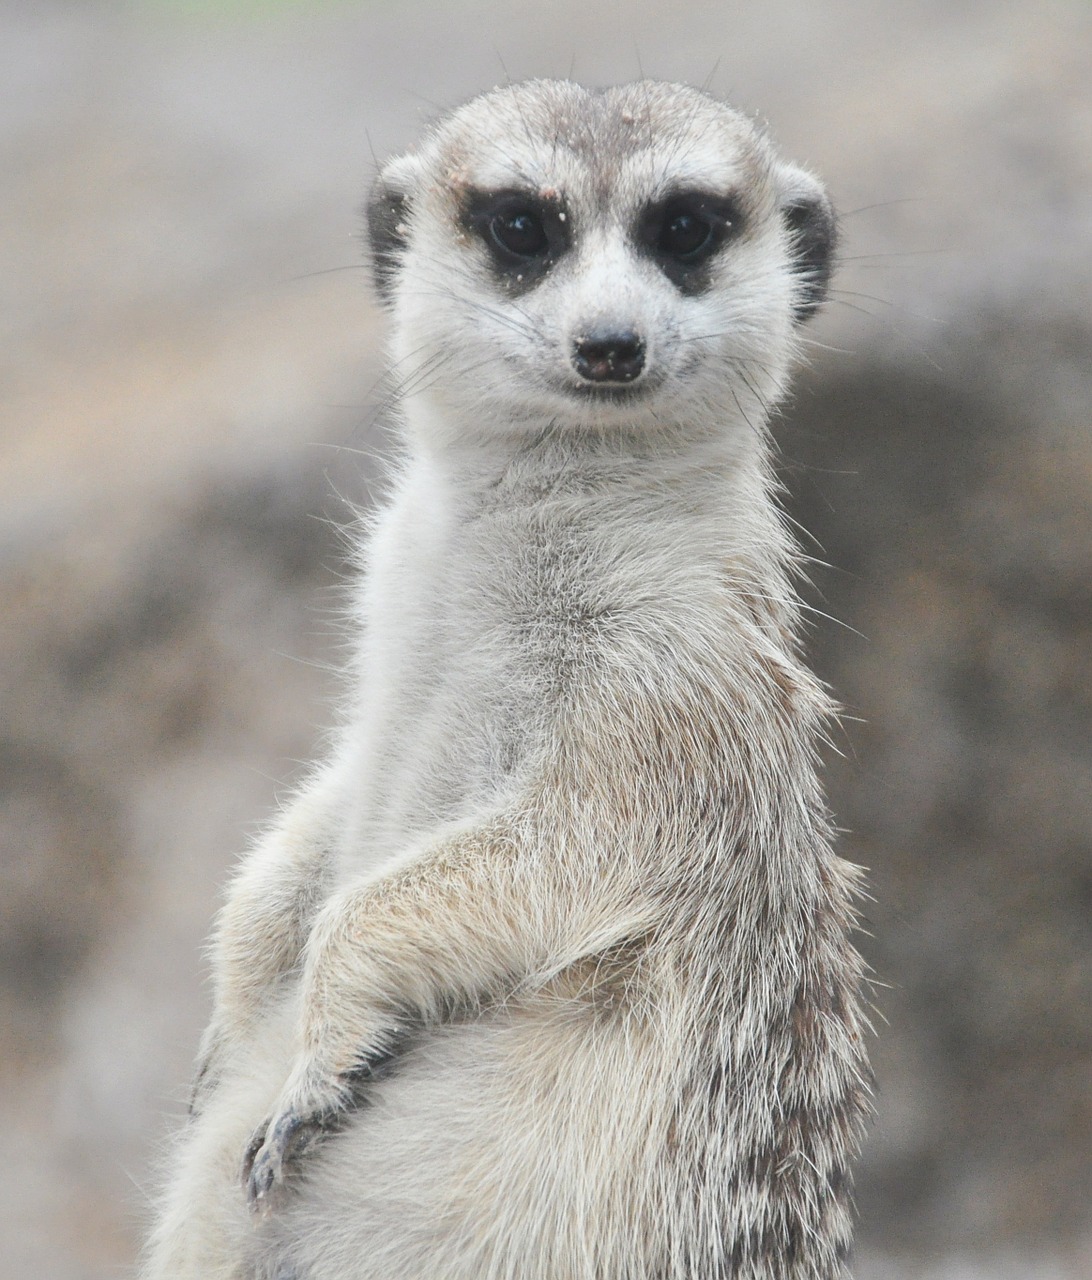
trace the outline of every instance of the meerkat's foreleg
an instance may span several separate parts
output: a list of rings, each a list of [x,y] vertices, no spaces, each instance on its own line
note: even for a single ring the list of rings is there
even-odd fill
[[[519,987],[530,988],[584,955],[597,953],[648,927],[650,914],[635,898],[627,903],[622,885],[614,895],[600,881],[594,894],[555,862],[541,862],[511,825],[500,821],[454,834],[383,878],[347,887],[332,896],[319,912],[305,950],[302,1048],[271,1118],[257,1130],[244,1162],[249,1200],[255,1208],[264,1208],[296,1160],[333,1126],[360,1090],[393,1056],[406,1032],[498,1000]]]
[[[214,976],[214,1011],[200,1047],[190,1110],[199,1111],[208,1091],[214,1087],[225,1056],[245,1041],[258,1016],[285,976],[297,970],[314,915],[329,890],[337,832],[334,814],[340,792],[338,776],[330,772],[319,774],[294,800],[280,820],[244,860],[231,885],[217,923],[212,945]]]

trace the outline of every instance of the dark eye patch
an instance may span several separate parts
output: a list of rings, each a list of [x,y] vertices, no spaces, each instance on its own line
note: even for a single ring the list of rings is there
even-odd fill
[[[647,206],[640,216],[637,229],[637,241],[640,248],[655,260],[665,274],[684,294],[701,293],[709,284],[709,263],[725,243],[740,233],[744,222],[742,211],[734,198],[700,191],[678,191]]]
[[[472,189],[467,195],[463,216],[464,227],[484,243],[495,274],[511,291],[522,292],[532,287],[571,245],[571,236],[567,214],[561,198],[546,199],[537,193],[513,190],[495,192]]]

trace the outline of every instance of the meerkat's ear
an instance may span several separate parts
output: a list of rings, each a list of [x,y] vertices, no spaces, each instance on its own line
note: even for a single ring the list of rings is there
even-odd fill
[[[389,303],[393,294],[395,280],[406,248],[412,197],[422,165],[417,155],[407,154],[390,160],[379,173],[366,206],[367,238],[370,250],[373,276],[377,291],[382,301]]]
[[[833,207],[821,183],[810,173],[795,166],[780,165],[778,176],[780,214],[790,237],[790,250],[797,282],[794,315],[798,324],[811,317],[826,298],[833,268],[837,241],[837,222]]]

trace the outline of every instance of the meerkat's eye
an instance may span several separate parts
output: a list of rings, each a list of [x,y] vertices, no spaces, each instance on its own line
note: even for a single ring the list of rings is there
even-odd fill
[[[533,259],[549,251],[549,240],[541,217],[533,209],[516,206],[496,212],[488,225],[489,234],[496,245],[504,252],[518,258]]]
[[[682,210],[671,215],[663,224],[656,247],[661,254],[669,255],[681,261],[695,261],[710,247],[713,239],[713,227],[707,220],[687,210]]]
[[[464,228],[478,238],[488,252],[494,274],[508,293],[519,293],[534,287],[570,245],[572,234],[571,225],[563,199],[554,191],[541,195],[534,191],[518,190],[494,191],[471,188],[465,193],[461,219]]]
[[[656,259],[664,273],[684,292],[698,292],[707,284],[707,274],[700,270],[742,226],[742,215],[733,199],[702,192],[687,192],[673,195],[646,208],[638,225],[637,236],[639,244]]]

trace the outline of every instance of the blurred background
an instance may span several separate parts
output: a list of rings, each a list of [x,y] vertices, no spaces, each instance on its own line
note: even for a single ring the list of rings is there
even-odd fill
[[[570,75],[596,85],[645,75],[699,82],[767,119],[784,152],[824,174],[844,215],[844,258],[833,302],[810,330],[809,363],[776,429],[792,515],[815,537],[810,651],[849,715],[828,775],[847,855],[871,869],[864,947],[876,973],[878,1112],[859,1174],[859,1280],[1092,1277],[1092,294],[1092,6],[1085,0],[715,0],[552,0],[376,0],[341,4],[4,0],[0,5],[0,591],[0,1224],[0,1277],[96,1280],[128,1273],[145,1226],[157,1158],[182,1109],[209,994],[201,949],[227,868],[317,746],[330,717],[347,502],[367,501],[381,475],[380,322],[361,263],[359,210],[378,157],[409,142],[432,114],[511,76]]]

